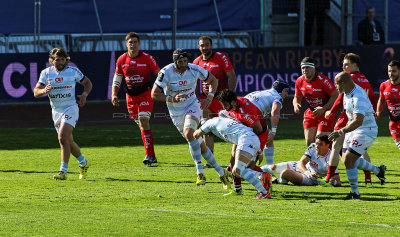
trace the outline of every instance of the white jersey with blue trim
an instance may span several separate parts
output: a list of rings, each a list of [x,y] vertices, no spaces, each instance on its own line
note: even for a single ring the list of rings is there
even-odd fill
[[[167,106],[172,114],[179,111],[186,110],[188,106],[192,104],[197,101],[195,91],[197,84],[197,80],[199,79],[203,81],[207,80],[209,76],[209,72],[201,67],[200,66],[189,63],[185,72],[181,74],[177,72],[175,68],[173,63],[172,63],[161,69],[155,82],[157,86],[163,89],[165,95],[170,96],[174,96],[178,94],[183,94],[187,96],[187,98],[185,101],[173,103],[167,102]]]
[[[229,142],[238,145],[240,141],[244,141],[242,140],[245,136],[247,140],[258,139],[257,135],[253,132],[252,128],[244,125],[240,122],[236,120],[228,118],[218,117],[214,117],[214,118],[207,120],[200,128],[203,132],[208,133],[210,132],[227,142]]]
[[[54,66],[52,66],[42,70],[38,81],[41,85],[46,86],[50,83],[52,85],[52,89],[49,91],[48,95],[52,109],[61,110],[73,105],[77,105],[75,95],[75,89],[76,83],[80,83],[85,77],[81,71],[77,67],[66,66],[62,71],[58,72]]]
[[[304,154],[306,156],[310,158],[310,160],[306,165],[306,167],[309,172],[314,173],[320,174],[324,176],[326,175],[328,171],[329,159],[331,151],[330,148],[325,156],[320,156],[317,154],[316,145],[315,143],[312,143],[307,149]],[[335,173],[338,173],[338,169],[336,169]]]
[[[377,137],[378,126],[377,125],[374,116],[374,110],[372,105],[365,91],[359,86],[355,84],[355,87],[349,94],[344,93],[343,104],[347,116],[350,123],[354,118],[354,114],[363,114],[364,118],[362,125],[352,132],[361,133],[368,136],[375,138]]]
[[[282,110],[283,105],[282,104],[282,98],[281,96],[275,89],[271,88],[271,89],[260,91],[255,91],[246,95],[245,98],[249,99],[249,101],[255,105],[263,114],[265,116],[269,115],[271,112],[272,107],[274,102],[276,102],[280,104]]]

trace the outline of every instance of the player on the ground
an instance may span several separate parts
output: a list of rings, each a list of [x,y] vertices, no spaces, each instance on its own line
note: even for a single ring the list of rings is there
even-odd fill
[[[114,106],[119,107],[118,94],[123,77],[126,85],[126,98],[127,108],[131,119],[133,119],[138,125],[141,131],[141,135],[145,150],[145,159],[143,160],[143,164],[150,165],[157,162],[154,150],[154,145],[152,133],[149,122],[154,103],[151,97],[151,87],[152,89],[150,74],[152,71],[156,76],[159,71],[159,67],[152,56],[144,52],[139,50],[140,44],[140,38],[138,34],[134,32],[131,32],[126,35],[125,40],[128,51],[119,57],[117,61],[116,69],[113,80],[112,97],[111,101]]]
[[[296,84],[295,95],[293,101],[294,113],[300,113],[301,103],[303,97],[305,97],[309,107],[305,112],[304,115],[303,125],[305,138],[307,146],[316,141],[315,140],[315,136],[321,134],[326,135],[331,132],[335,121],[334,116],[327,119],[324,116],[325,112],[331,108],[338,95],[332,82],[329,78],[316,71],[314,62],[310,57],[305,57],[301,62],[301,66],[302,76],[296,80]]]
[[[393,139],[399,149],[400,149],[400,62],[395,60],[394,60],[389,63],[388,68],[388,72],[389,80],[386,81],[380,84],[380,96],[378,102],[376,116],[377,120],[380,117],[385,107],[386,103],[389,111],[389,129]]]
[[[280,112],[283,107],[283,101],[288,95],[290,87],[287,83],[281,80],[276,80],[273,84],[271,89],[266,90],[262,91],[256,91],[248,94],[243,98],[246,98],[258,108],[262,112],[265,117],[270,115],[271,119],[271,127],[266,144],[264,150],[264,154],[266,158],[266,164],[273,164],[274,150],[274,145],[273,141],[276,134],[278,125],[280,118]]]
[[[371,146],[377,135],[378,127],[375,121],[373,107],[365,91],[359,86],[355,84],[350,74],[346,72],[342,72],[335,76],[336,89],[341,93],[344,93],[343,104],[349,121],[345,127],[337,131],[333,131],[329,136],[329,140],[334,140],[341,136],[345,135],[345,139],[342,156],[351,189],[350,193],[345,198],[345,200],[352,199],[360,199],[360,194],[358,188],[358,171],[356,166],[356,162],[367,150]],[[366,161],[365,166],[361,169],[373,171],[383,185],[385,182],[385,171],[386,167],[383,165],[377,167]]]
[[[287,183],[289,181],[296,185],[301,185],[310,186],[318,184],[318,179],[324,177],[327,173],[330,153],[331,153],[330,147],[331,143],[329,140],[327,135],[316,135],[316,142],[311,144],[307,149],[299,161],[291,161],[270,165],[266,165],[260,168],[265,172],[269,172],[272,174],[276,174],[280,176],[275,183]],[[340,186],[341,184],[338,169],[336,169],[334,174],[329,182],[334,186]]]
[[[369,82],[365,76],[359,71],[360,57],[353,53],[349,53],[344,56],[343,65],[343,70],[350,74],[355,84],[356,84],[363,88],[368,96],[371,103],[375,112],[376,108],[376,98],[373,90]],[[329,180],[334,174],[339,162],[339,154],[343,146],[344,140],[344,136],[340,136],[333,142],[332,147],[332,152],[331,152],[328,170],[328,173],[326,177],[326,182],[329,182]],[[339,109],[343,107],[343,98],[344,94],[340,93],[334,104],[330,110],[325,113],[325,117],[334,116]],[[345,111],[343,110],[339,116],[335,125],[334,130],[339,130],[344,127],[345,127],[348,121],[347,116]],[[364,170],[366,187],[373,187],[371,179],[371,174],[369,170]],[[370,158],[367,152],[362,157],[369,162],[371,162]]]
[[[201,116],[201,109],[207,108],[211,103],[213,96],[209,94],[206,99],[201,101],[201,106],[195,94],[196,85],[199,79],[209,84],[211,93],[215,93],[219,81],[210,73],[206,70],[197,65],[187,63],[188,59],[187,52],[182,49],[176,49],[173,53],[173,62],[162,69],[159,73],[151,93],[153,99],[160,101],[166,101],[171,119],[178,130],[187,141],[189,145],[189,149],[196,166],[197,172],[197,185],[204,185],[206,180],[201,159],[201,155],[216,170],[219,175],[224,188],[227,189],[231,186],[228,179],[228,173],[222,168],[218,164],[209,148],[205,145],[204,141],[200,141],[194,138],[193,134],[199,124]]]
[[[236,145],[235,158],[235,164],[232,169],[232,174],[239,178],[243,178],[254,186],[258,192],[254,199],[270,199],[271,195],[268,191],[270,187],[270,174],[265,172],[264,172],[261,184],[256,176],[256,172],[248,167],[251,162],[256,162],[256,155],[262,155],[260,148],[260,143],[258,137],[249,127],[244,125],[238,121],[230,118],[217,117],[208,120],[198,129],[194,132],[194,136],[197,140],[203,135],[211,132],[213,134],[226,141]]]
[[[192,64],[198,65],[202,67],[213,74],[218,80],[218,87],[215,96],[221,91],[227,89],[234,91],[236,86],[237,78],[233,67],[228,57],[224,53],[211,50],[213,45],[211,37],[207,36],[201,36],[198,41],[198,45],[201,55],[194,60]],[[201,123],[203,123],[208,119],[217,116],[219,111],[223,109],[221,105],[218,100],[214,97],[209,107],[203,110],[203,115]],[[206,144],[213,153],[214,150],[214,142],[212,134],[207,134],[204,136]],[[201,83],[202,88],[200,98],[201,100],[206,99],[208,94],[210,93],[208,84],[203,82]]]
[[[86,104],[86,99],[92,88],[92,83],[78,68],[69,66],[70,58],[65,49],[61,48],[53,48],[49,54],[49,61],[52,66],[43,70],[40,75],[39,80],[34,89],[34,97],[39,98],[47,93],[50,100],[50,104],[52,109],[52,116],[56,130],[58,134],[58,138],[61,150],[61,162],[60,171],[52,177],[57,180],[63,180],[67,179],[68,164],[71,152],[73,156],[75,156],[80,166],[80,174],[79,179],[85,179],[87,175],[87,171],[90,166],[90,162],[82,155],[80,148],[75,142],[72,134],[79,117],[79,110],[75,96],[75,89],[76,83],[80,83],[84,88],[83,93],[77,96],[79,99],[79,106],[82,107]]]

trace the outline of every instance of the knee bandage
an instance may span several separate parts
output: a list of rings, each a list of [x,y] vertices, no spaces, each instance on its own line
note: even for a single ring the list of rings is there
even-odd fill
[[[184,125],[184,129],[189,128],[196,130],[198,125],[196,120],[192,119],[185,119]]]
[[[151,115],[151,113],[147,111],[142,111],[138,113],[138,117],[139,119],[142,118],[146,118],[150,119]]]
[[[247,164],[242,161],[238,160],[234,161],[236,162],[235,165],[233,172],[240,176],[241,178],[242,172],[245,168],[246,168],[248,164]]]
[[[399,141],[397,142],[396,143],[396,144],[400,150],[400,141]]]

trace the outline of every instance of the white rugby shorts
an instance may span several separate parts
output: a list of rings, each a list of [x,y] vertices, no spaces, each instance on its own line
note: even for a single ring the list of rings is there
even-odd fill
[[[260,142],[258,138],[255,134],[251,135],[242,135],[239,139],[236,150],[236,152],[240,151],[244,151],[251,154],[253,158],[251,159],[254,160],[255,160],[258,150],[260,150]]]
[[[67,123],[71,125],[75,128],[77,122],[79,118],[79,110],[78,105],[74,105],[61,110],[57,110],[53,109],[52,112],[52,116],[55,128],[56,128],[58,134],[61,124],[63,123]]]
[[[174,112],[169,111],[173,123],[184,138],[184,132],[183,134],[185,118],[188,114],[198,119],[199,124],[201,119],[202,114],[202,110],[200,109],[200,105],[198,101],[196,100],[195,99],[193,103],[192,103],[184,109],[177,111],[172,111]]]
[[[287,162],[290,169],[299,173],[302,174],[302,184],[300,185],[307,186],[313,186],[318,184],[318,182],[316,178],[314,177],[309,178],[309,177],[302,173],[301,172],[297,167],[298,161],[290,161],[288,162]]]
[[[365,154],[365,153],[370,146],[371,146],[375,139],[369,136],[364,135],[358,132],[354,132],[347,133],[345,134],[345,138],[343,148],[346,149],[350,149],[350,148],[356,152],[361,155]]]

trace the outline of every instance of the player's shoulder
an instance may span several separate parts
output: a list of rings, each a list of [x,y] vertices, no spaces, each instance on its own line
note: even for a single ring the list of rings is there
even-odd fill
[[[195,72],[199,71],[203,71],[204,69],[198,65],[192,63],[188,63],[188,69],[193,71],[197,71]]]
[[[170,71],[174,70],[174,63],[171,63],[165,66],[161,69],[161,72],[166,73],[170,72]]]
[[[323,74],[319,72],[316,72],[317,76],[317,80],[318,78],[321,82],[322,81],[326,80],[331,81],[330,78]]]
[[[390,87],[391,85],[390,80],[385,80],[387,81],[382,82],[380,86],[381,87]]]
[[[76,67],[67,65],[65,69],[67,71],[69,71],[77,73],[81,73],[81,71]]]

